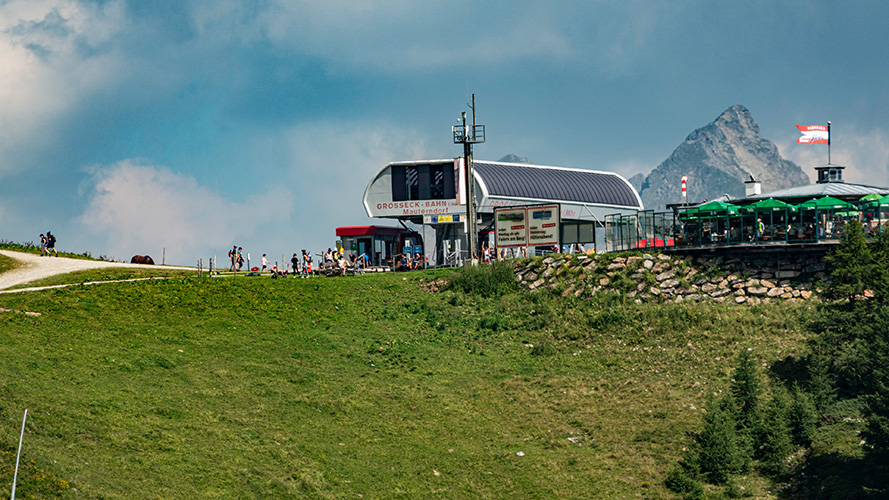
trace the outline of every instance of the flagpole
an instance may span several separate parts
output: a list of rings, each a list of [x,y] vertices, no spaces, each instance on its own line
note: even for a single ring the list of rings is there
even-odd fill
[[[831,163],[830,147],[831,145],[831,136],[830,132],[831,122],[829,121],[827,122],[828,142],[828,165],[832,164]]]

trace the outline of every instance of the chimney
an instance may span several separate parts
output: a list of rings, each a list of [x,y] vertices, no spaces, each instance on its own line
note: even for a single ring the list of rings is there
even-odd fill
[[[757,196],[762,193],[761,182],[755,179],[751,173],[749,176],[749,180],[745,182],[745,197]]]

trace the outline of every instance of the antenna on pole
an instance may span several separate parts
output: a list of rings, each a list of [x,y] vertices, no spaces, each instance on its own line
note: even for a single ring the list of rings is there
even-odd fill
[[[831,163],[831,156],[830,152],[831,142],[831,136],[830,131],[831,123],[829,120],[827,123],[827,129],[828,135],[827,139],[828,151],[828,165],[832,164]]]
[[[466,210],[467,218],[466,225],[467,241],[469,253],[468,265],[475,265],[477,261],[475,255],[477,248],[476,208],[474,197],[472,162],[472,144],[485,142],[485,130],[484,125],[476,125],[475,94],[472,94],[471,104],[467,102],[472,111],[472,120],[471,129],[466,120],[466,112],[462,112],[460,121],[462,125],[452,127],[454,143],[463,145],[464,151],[466,197]]]

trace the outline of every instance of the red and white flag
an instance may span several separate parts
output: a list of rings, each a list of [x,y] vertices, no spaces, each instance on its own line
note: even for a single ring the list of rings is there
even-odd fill
[[[826,125],[795,125],[803,135],[796,141],[800,144],[829,144],[829,127]]]

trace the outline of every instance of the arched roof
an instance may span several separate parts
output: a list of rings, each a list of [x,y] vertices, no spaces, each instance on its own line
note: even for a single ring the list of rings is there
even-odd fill
[[[641,209],[642,205],[640,197],[634,188],[622,177],[616,173],[543,166],[484,161],[474,161],[473,167],[477,177],[481,180],[488,196],[498,197],[566,201],[586,204],[607,205]]]

